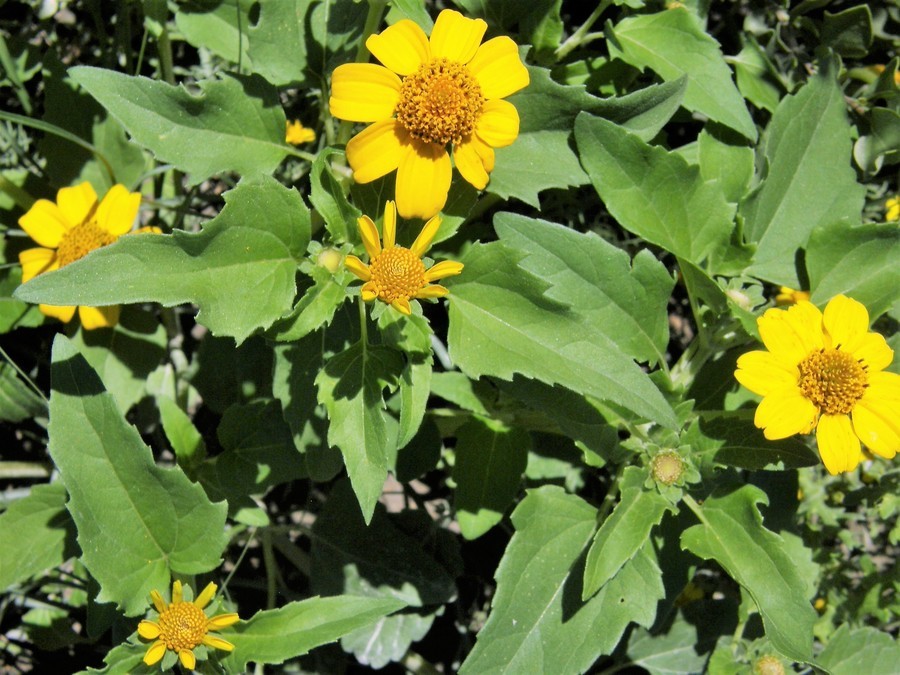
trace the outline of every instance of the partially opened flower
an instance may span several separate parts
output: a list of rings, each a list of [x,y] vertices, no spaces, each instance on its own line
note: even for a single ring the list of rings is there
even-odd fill
[[[121,184],[114,185],[100,202],[91,184],[85,181],[77,186],[59,189],[55,203],[45,199],[38,200],[19,220],[19,225],[40,247],[24,250],[19,254],[23,283],[40,274],[61,268],[83,257],[93,250],[110,244],[130,230],[137,214],[141,198],[140,193],[131,193]],[[114,326],[118,321],[120,306],[96,307],[77,307],[82,326],[87,330]],[[76,307],[39,304],[41,313],[67,323],[75,316]]]
[[[196,666],[196,657],[193,650],[201,644],[210,647],[230,652],[235,648],[230,642],[208,633],[228,627],[240,620],[236,613],[219,614],[209,619],[203,611],[215,595],[217,588],[216,583],[209,583],[195,600],[186,602],[183,598],[182,582],[175,580],[172,587],[172,602],[167,604],[158,591],[151,591],[151,598],[159,616],[156,621],[142,620],[138,626],[138,633],[142,638],[153,641],[142,660],[148,667],[160,661],[168,650],[177,654],[181,663],[186,669],[193,670]]]
[[[299,145],[315,141],[316,137],[314,130],[303,126],[300,121],[296,120],[291,122],[286,120],[286,134],[285,139],[287,143],[294,145]]]
[[[771,309],[758,319],[759,334],[768,351],[751,351],[738,358],[735,376],[742,385],[763,397],[756,411],[754,421],[768,439],[779,439],[815,431],[820,455],[825,466],[831,474],[853,470],[861,459],[861,442],[872,452],[890,460],[900,449],[900,375],[883,370],[892,362],[893,352],[879,333],[869,332],[869,314],[862,304],[840,294],[829,301],[823,313],[809,301],[801,301],[786,310]]]
[[[368,265],[352,254],[345,258],[345,266],[365,282],[361,288],[362,300],[369,301],[377,299],[392,306],[406,315],[411,315],[410,299],[440,298],[449,294],[448,288],[430,282],[459,274],[464,267],[460,262],[444,261],[436,264],[426,270],[422,257],[429,248],[441,222],[438,216],[431,217],[409,249],[396,245],[396,207],[393,201],[388,201],[385,208],[383,228],[383,245],[379,238],[378,231],[373,221],[366,215],[358,219],[358,225],[364,245],[369,257]]]
[[[479,19],[469,19],[452,10],[443,10],[437,19],[429,39],[415,22],[404,19],[366,40],[367,49],[384,65],[357,63],[340,65],[333,73],[330,111],[337,119],[373,123],[347,143],[347,156],[356,182],[367,183],[397,170],[395,196],[400,216],[430,218],[445,206],[451,179],[451,162],[447,147],[452,147],[453,160],[462,177],[478,189],[485,188],[494,165],[494,149],[511,144],[519,134],[519,116],[514,106],[503,99],[529,84],[529,74],[519,57],[517,44],[504,35],[480,44],[488,24]]]

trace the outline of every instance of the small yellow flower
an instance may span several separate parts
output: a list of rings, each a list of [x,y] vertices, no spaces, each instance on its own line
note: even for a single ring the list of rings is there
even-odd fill
[[[298,119],[293,121],[286,121],[286,134],[285,139],[288,144],[298,145],[308,143],[315,141],[316,137],[314,130],[304,127]]]
[[[452,10],[441,11],[429,39],[414,21],[403,19],[365,41],[368,49],[382,64],[358,63],[340,65],[333,73],[329,111],[339,119],[372,124],[350,140],[345,151],[356,182],[367,183],[396,170],[396,204],[401,217],[429,219],[444,207],[451,181],[451,162],[447,147],[451,147],[455,165],[464,179],[480,190],[486,186],[494,166],[494,149],[512,144],[519,132],[519,117],[515,107],[503,99],[529,84],[529,74],[519,57],[517,45],[507,36],[499,36],[480,44],[488,25],[481,19],[469,19]]]
[[[157,621],[142,620],[138,626],[138,634],[144,639],[155,640],[148,649],[143,659],[146,665],[151,666],[160,661],[168,650],[176,652],[183,667],[192,671],[196,666],[196,659],[193,650],[201,644],[214,648],[230,652],[235,648],[230,642],[216,636],[209,635],[209,631],[217,631],[232,625],[240,620],[236,613],[221,614],[208,619],[203,610],[215,595],[217,588],[216,583],[209,583],[197,598],[192,602],[182,600],[183,592],[181,581],[175,580],[172,589],[172,602],[168,605],[157,590],[151,591],[151,598],[159,616]]]
[[[839,294],[830,301],[823,312],[810,302],[801,301],[785,310],[769,309],[758,320],[759,333],[768,351],[753,351],[742,355],[737,362],[736,378],[744,387],[764,398],[756,409],[754,423],[770,441],[815,431],[820,455],[825,466],[831,474],[853,470],[862,459],[861,442],[872,452],[890,460],[900,449],[900,375],[884,371],[893,360],[893,351],[880,334],[868,331],[869,315],[863,304]]]
[[[797,290],[784,286],[779,286],[779,292],[775,298],[776,305],[785,306],[793,305],[801,301],[809,301],[810,297],[810,293],[807,291]]]
[[[64,188],[58,190],[56,203],[43,199],[38,200],[19,220],[19,225],[40,247],[24,250],[19,254],[23,283],[40,274],[58,269],[83,257],[93,250],[110,244],[130,230],[137,214],[141,197],[139,193],[131,193],[122,185],[118,184],[111,188],[100,203],[91,183],[85,182],[77,186]],[[96,307],[77,307],[81,325],[87,330],[114,326],[118,320],[120,306]],[[68,323],[74,316],[76,307],[40,304],[39,308],[42,313]]]
[[[410,299],[438,298],[448,295],[449,291],[444,287],[430,282],[458,274],[463,270],[463,264],[453,261],[444,261],[436,264],[426,270],[421,258],[429,248],[442,220],[437,216],[431,217],[409,249],[395,245],[397,209],[394,201],[388,201],[385,208],[383,231],[383,245],[379,240],[378,231],[373,221],[367,215],[357,219],[362,240],[369,257],[368,265],[353,255],[347,255],[344,266],[365,282],[361,288],[362,299],[366,301],[378,299],[407,315],[411,314]]]
[[[895,196],[888,199],[885,204],[886,212],[885,217],[886,221],[895,221],[900,220],[900,196]]]

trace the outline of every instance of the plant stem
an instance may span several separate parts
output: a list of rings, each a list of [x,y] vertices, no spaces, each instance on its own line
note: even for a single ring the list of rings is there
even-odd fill
[[[588,37],[588,32],[593,25],[607,8],[612,4],[612,0],[602,0],[584,23],[556,49],[555,53],[556,61],[559,61],[582,44],[594,38],[599,34],[593,34]]]
[[[16,204],[20,208],[24,211],[28,211],[35,201],[30,195],[4,176],[0,174],[0,189],[8,195]]]
[[[19,80],[15,66],[7,45],[6,41],[2,32],[0,32],[0,64],[5,72],[12,85],[24,111],[30,115],[33,109],[31,103],[27,90]]]

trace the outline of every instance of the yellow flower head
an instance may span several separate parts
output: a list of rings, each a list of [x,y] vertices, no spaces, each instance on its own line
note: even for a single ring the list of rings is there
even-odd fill
[[[444,287],[430,282],[458,274],[463,270],[463,264],[453,261],[444,261],[436,264],[426,270],[421,258],[429,248],[441,222],[439,217],[435,216],[430,219],[409,249],[395,245],[397,209],[393,201],[388,201],[385,208],[383,230],[383,246],[379,239],[377,228],[369,216],[363,216],[357,220],[364,246],[369,256],[368,265],[352,254],[345,258],[345,266],[364,282],[360,292],[364,301],[379,299],[407,315],[411,314],[410,299],[438,298],[448,295],[449,291]]]
[[[286,120],[286,134],[285,139],[288,144],[298,145],[308,143],[315,141],[316,137],[315,133],[312,129],[304,127],[297,119],[291,122]]]
[[[888,199],[885,204],[886,212],[885,218],[887,222],[900,220],[900,196],[895,196]]]
[[[482,19],[469,19],[452,10],[440,12],[429,39],[415,22],[404,19],[366,40],[367,49],[383,64],[359,63],[341,65],[333,71],[330,110],[337,119],[373,123],[348,142],[346,153],[356,182],[367,183],[397,170],[395,193],[397,208],[402,217],[430,218],[445,206],[451,179],[451,162],[447,147],[451,146],[455,165],[464,179],[480,190],[486,186],[494,164],[494,149],[511,144],[519,134],[519,116],[514,106],[503,99],[529,84],[529,74],[519,57],[517,44],[504,35],[480,44],[488,25]]]
[[[758,320],[759,333],[768,351],[753,351],[742,355],[737,362],[736,378],[745,388],[764,397],[756,410],[754,422],[772,440],[815,431],[820,455],[830,474],[854,470],[861,458],[861,441],[872,452],[888,459],[893,458],[900,448],[900,375],[883,371],[893,360],[893,352],[880,334],[868,331],[869,319],[866,307],[854,300],[839,294],[830,301],[823,312],[808,301],[801,301],[786,310],[769,309]]]
[[[793,305],[801,301],[808,301],[810,298],[810,293],[807,291],[797,290],[784,286],[779,286],[779,292],[775,298],[776,305],[785,306]]]
[[[56,203],[43,199],[38,200],[19,220],[19,225],[40,247],[24,250],[19,254],[23,283],[40,274],[58,269],[83,257],[93,250],[108,245],[130,230],[137,214],[141,197],[139,193],[131,193],[122,185],[118,184],[111,188],[100,203],[91,183],[85,182],[77,186],[64,188],[58,191]],[[114,326],[118,320],[120,307],[81,307],[77,308],[82,325],[86,330]],[[42,313],[68,323],[73,317],[77,307],[42,305],[38,306]]]
[[[221,638],[207,634],[230,626],[240,620],[236,613],[221,614],[208,619],[203,610],[215,595],[217,588],[216,583],[209,583],[197,598],[191,602],[183,600],[182,582],[175,580],[172,589],[172,602],[168,605],[157,590],[151,591],[151,598],[159,616],[157,621],[142,620],[138,626],[138,633],[142,638],[153,641],[142,660],[150,667],[160,661],[168,650],[175,652],[185,669],[192,670],[196,667],[196,659],[193,650],[201,644],[214,648],[230,652],[235,648],[231,643]]]

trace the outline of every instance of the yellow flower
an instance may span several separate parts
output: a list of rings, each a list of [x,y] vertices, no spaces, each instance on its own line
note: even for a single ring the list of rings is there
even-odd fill
[[[235,648],[230,642],[207,633],[228,627],[240,620],[236,613],[221,614],[208,619],[203,610],[214,596],[217,588],[216,583],[209,583],[197,598],[192,602],[182,600],[183,592],[181,582],[176,580],[172,586],[172,603],[168,605],[157,590],[151,591],[151,598],[159,616],[157,621],[142,620],[138,626],[138,634],[144,639],[155,640],[148,649],[143,659],[146,665],[151,666],[160,661],[168,650],[175,652],[186,669],[193,670],[196,666],[196,658],[193,649],[202,644],[210,647],[230,652]]]
[[[130,230],[137,214],[141,197],[139,193],[131,193],[122,185],[118,184],[111,188],[99,203],[96,193],[90,183],[86,182],[76,186],[58,190],[56,203],[43,199],[38,200],[19,220],[19,225],[40,247],[24,250],[19,254],[23,283],[40,274],[58,269],[83,257],[93,250],[108,245]],[[96,307],[80,306],[77,313],[85,330],[114,326],[118,320],[120,306]],[[67,323],[74,317],[76,306],[54,306],[42,304],[38,306],[42,313]]]
[[[314,130],[304,127],[297,119],[292,122],[286,120],[286,134],[285,139],[287,143],[295,145],[303,144],[315,141],[316,137]]]
[[[446,146],[451,145],[455,165],[464,179],[480,190],[486,186],[494,164],[494,148],[510,145],[519,133],[519,116],[514,106],[503,99],[529,84],[529,74],[519,57],[517,45],[508,37],[502,36],[480,43],[488,25],[481,19],[469,19],[450,9],[440,12],[429,39],[418,25],[405,18],[366,40],[367,49],[383,64],[359,63],[341,65],[333,71],[330,110],[336,118],[372,124],[349,141],[346,152],[356,182],[367,183],[397,170],[395,193],[398,212],[405,218],[430,218],[445,206],[451,179],[451,160]]]
[[[896,196],[886,200],[885,206],[886,210],[886,215],[885,217],[886,221],[893,221],[900,220],[900,197]]]
[[[810,298],[810,293],[807,291],[796,290],[785,286],[779,286],[779,292],[775,298],[776,305],[783,306],[793,305],[801,301],[808,301]]]
[[[883,371],[893,360],[893,352],[880,334],[868,331],[869,317],[863,304],[839,294],[830,301],[823,312],[809,302],[801,301],[786,310],[769,309],[758,320],[760,336],[768,351],[751,351],[738,358],[735,376],[742,385],[763,398],[756,411],[754,422],[772,440],[815,431],[820,455],[830,474],[854,470],[862,457],[860,441],[872,452],[888,459],[893,458],[900,447],[900,375]]]
[[[440,298],[450,293],[445,287],[430,282],[458,274],[463,270],[463,264],[453,261],[444,261],[436,264],[426,270],[421,258],[429,248],[441,222],[438,216],[431,217],[409,249],[395,245],[397,211],[394,201],[388,201],[385,208],[383,231],[383,246],[379,239],[377,228],[367,215],[358,219],[359,230],[370,261],[367,265],[354,255],[348,255],[345,260],[345,266],[364,282],[360,292],[364,301],[379,299],[407,315],[411,314],[410,299]]]

